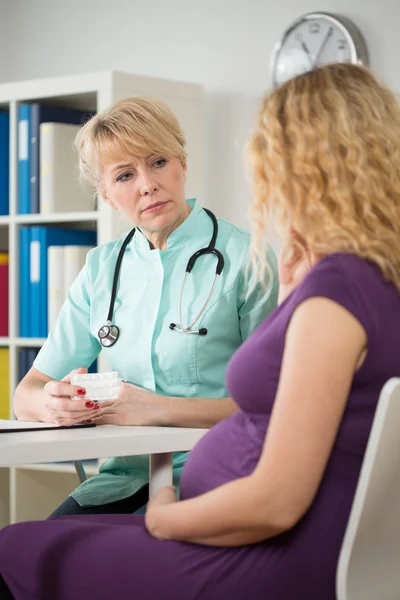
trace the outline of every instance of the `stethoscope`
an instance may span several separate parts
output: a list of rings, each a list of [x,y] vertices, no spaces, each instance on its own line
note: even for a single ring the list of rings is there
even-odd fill
[[[201,328],[197,330],[193,330],[192,328],[200,318],[204,312],[215,288],[218,278],[224,267],[224,258],[222,254],[215,246],[218,234],[218,223],[214,214],[208,209],[204,209],[212,221],[213,225],[213,233],[210,242],[208,246],[200,249],[191,256],[187,264],[185,273],[180,292],[178,306],[178,312],[179,326],[175,323],[170,323],[169,328],[172,330],[184,333],[205,336],[208,332],[206,328]],[[184,327],[181,314],[183,293],[185,284],[188,276],[191,272],[199,257],[208,254],[213,254],[217,259],[217,263],[214,280],[206,300],[201,309],[187,327]],[[120,334],[119,328],[112,323],[115,302],[119,276],[123,257],[127,246],[135,234],[135,227],[129,233],[123,243],[119,252],[114,273],[110,304],[106,324],[99,329],[98,333],[99,341],[103,347],[110,347],[114,345],[118,339]]]

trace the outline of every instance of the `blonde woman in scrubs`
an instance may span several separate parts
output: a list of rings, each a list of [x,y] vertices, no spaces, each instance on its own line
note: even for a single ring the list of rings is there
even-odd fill
[[[233,353],[276,306],[278,289],[275,256],[270,252],[267,286],[253,287],[250,293],[245,271],[250,238],[248,233],[219,218],[216,245],[226,262],[205,310],[193,329],[206,328],[207,335],[190,334],[171,329],[170,324],[178,321],[178,302],[188,258],[209,244],[213,231],[212,221],[196,200],[185,198],[186,159],[185,138],[179,123],[167,106],[156,100],[137,97],[123,100],[90,120],[79,133],[76,141],[82,174],[97,190],[105,201],[125,216],[136,230],[126,249],[122,260],[112,321],[120,330],[119,340],[112,347],[102,348],[97,334],[107,318],[117,257],[126,236],[89,252],[85,266],[71,288],[58,320],[28,373],[15,392],[15,411],[18,418],[68,425],[90,420],[98,424],[210,427],[237,411],[236,404],[228,397],[225,382],[225,369]],[[133,513],[148,501],[148,456],[112,458],[102,465],[98,474],[80,485],[52,515],[118,513]],[[118,399],[100,403],[71,400],[71,396],[84,395],[86,391],[71,385],[69,375],[73,370],[90,366],[103,349],[109,367],[118,372],[123,381]],[[203,306],[215,277],[216,257],[208,255],[200,257],[185,284],[182,304],[182,319],[187,327]],[[174,484],[178,483],[187,452],[174,455]]]

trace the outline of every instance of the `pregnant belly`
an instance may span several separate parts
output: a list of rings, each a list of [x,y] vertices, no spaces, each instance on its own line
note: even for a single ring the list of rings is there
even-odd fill
[[[213,427],[196,445],[189,455],[182,473],[180,485],[180,494],[182,499],[187,499],[204,493],[235,479],[249,475],[253,472],[261,453],[265,435],[265,428],[254,425],[244,413],[238,412]]]

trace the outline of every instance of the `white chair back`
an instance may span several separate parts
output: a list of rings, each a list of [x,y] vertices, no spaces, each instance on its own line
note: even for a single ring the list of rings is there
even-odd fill
[[[336,583],[337,600],[400,600],[400,378],[388,380],[382,389],[368,443],[338,563]]]

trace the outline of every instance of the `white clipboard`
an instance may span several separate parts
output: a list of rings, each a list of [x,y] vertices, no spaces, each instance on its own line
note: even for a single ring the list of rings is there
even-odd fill
[[[77,424],[69,426],[60,426],[53,423],[38,422],[32,421],[8,420],[4,420],[0,419],[0,433],[7,433],[28,431],[49,430],[79,428],[91,427],[95,427],[97,425],[94,423],[87,423]]]

